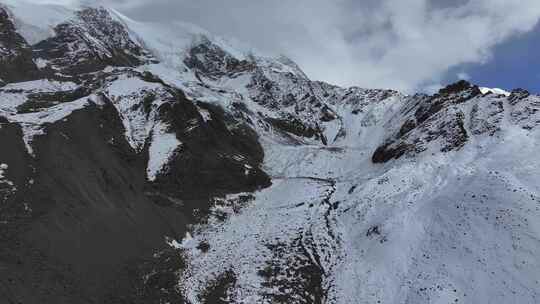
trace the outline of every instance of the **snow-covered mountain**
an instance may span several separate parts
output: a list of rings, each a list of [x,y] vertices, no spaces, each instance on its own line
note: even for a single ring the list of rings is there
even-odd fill
[[[540,97],[519,89],[510,92],[478,87],[462,80],[431,95],[406,95],[395,91],[340,87],[309,79],[293,61],[285,57],[270,58],[190,24],[176,23],[167,25],[137,22],[112,9],[32,4],[17,0],[6,0],[0,7],[0,296],[9,303],[538,303],[540,299],[540,160],[537,156],[540,137]]]

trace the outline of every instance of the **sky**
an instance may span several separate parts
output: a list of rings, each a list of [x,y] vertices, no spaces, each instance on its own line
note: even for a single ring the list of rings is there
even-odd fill
[[[108,0],[102,2],[117,9],[133,19],[163,23],[179,20],[196,24],[215,34],[239,40],[268,55],[283,54],[298,63],[310,78],[345,86],[355,85],[364,87],[397,89],[405,92],[434,91],[444,85],[459,79],[466,79],[484,86],[508,89],[522,87],[540,93],[540,72],[535,71],[540,58],[534,55],[540,51],[540,0],[278,0],[229,0],[225,1],[207,0]],[[78,1],[74,0],[34,0],[39,1]],[[79,0],[93,3],[98,0]]]
[[[540,95],[540,24],[537,24],[534,29],[527,33],[513,37],[495,47],[492,51],[492,58],[485,64],[464,64],[458,65],[452,68],[446,73],[445,82],[452,82],[460,78],[468,80],[482,86],[498,87],[507,90],[511,90],[515,88],[523,88]]]

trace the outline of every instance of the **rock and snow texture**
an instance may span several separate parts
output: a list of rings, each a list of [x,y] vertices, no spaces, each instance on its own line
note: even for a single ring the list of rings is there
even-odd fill
[[[147,168],[147,176],[148,180],[153,181],[156,179],[157,174],[163,171],[166,165],[174,155],[174,154],[181,146],[181,142],[177,139],[175,134],[170,132],[169,126],[160,123],[155,125],[152,131],[152,138],[149,149],[149,158]]]
[[[117,109],[122,119],[126,134],[126,137],[131,146],[137,151],[141,151],[156,122],[155,121],[158,117],[157,108],[165,102],[164,98],[170,98],[169,94],[163,90],[163,86],[157,83],[153,83],[145,81],[136,75],[124,74],[114,77],[106,85],[105,92]]]
[[[2,102],[0,105],[0,114],[9,121],[20,124],[24,134],[23,138],[29,153],[33,155],[33,149],[31,143],[35,136],[44,134],[45,125],[50,124],[68,117],[75,110],[81,109],[90,104],[100,104],[100,97],[93,95],[86,96],[79,99],[73,98],[73,101],[66,103],[61,102],[60,97],[63,93],[76,91],[78,87],[75,83],[44,80],[36,80],[27,82],[8,84],[0,89],[0,97]],[[44,96],[55,96],[56,93],[59,99],[40,103],[38,99]]]
[[[17,192],[17,188],[13,181],[8,178],[9,165],[5,163],[0,163],[0,203],[5,204],[11,195]]]
[[[7,1],[16,28],[27,43],[11,32],[4,36],[14,40],[36,66],[38,74],[24,75],[25,82],[15,80],[0,87],[0,123],[18,124],[29,153],[39,158],[39,151],[33,151],[32,141],[38,136],[44,136],[51,125],[69,118],[77,110],[112,107],[119,119],[126,145],[136,154],[145,155],[146,181],[155,186],[161,182],[160,176],[181,166],[197,168],[188,162],[194,154],[204,152],[200,145],[221,142],[215,137],[243,134],[258,138],[264,149],[264,170],[272,177],[272,186],[258,191],[215,197],[208,215],[178,197],[151,192],[179,208],[189,209],[200,221],[191,226],[184,240],[167,239],[178,255],[183,257],[184,268],[177,269],[174,286],[190,304],[214,301],[225,303],[540,303],[540,162],[536,156],[540,140],[540,97],[519,89],[509,92],[498,89],[480,88],[463,81],[450,86],[431,96],[420,94],[407,96],[395,91],[339,87],[309,79],[294,62],[284,57],[265,58],[189,24],[176,24],[171,28],[134,21],[118,12],[107,9],[43,7],[51,12],[45,20],[30,13],[24,2]],[[248,142],[238,141],[231,144],[236,150],[223,148],[204,170],[239,170],[247,180],[257,169],[238,151],[254,151]],[[0,167],[0,189],[11,182],[6,177],[10,171],[3,163]],[[173,178],[183,182],[191,176],[178,175]],[[190,142],[198,148],[190,152]]]
[[[58,25],[73,17],[74,17],[77,6],[69,6],[50,4],[41,4],[38,6],[31,1],[19,0],[3,0],[2,4],[6,6],[14,15],[15,26],[17,27],[18,31],[26,40],[30,44],[34,44],[54,36],[54,28]]]
[[[469,140],[459,151],[440,153],[444,140],[433,141],[427,152],[379,165],[371,163],[371,157],[379,142],[362,138],[364,130],[371,135],[384,133],[403,110],[380,105],[374,102],[364,107],[356,117],[360,125],[349,140],[331,147],[292,145],[270,139],[266,144],[266,169],[275,177],[273,187],[253,194],[218,200],[208,223],[194,228],[193,239],[185,247],[185,255],[189,266],[182,276],[181,284],[192,303],[198,303],[198,296],[207,294],[219,282],[235,274],[235,279],[225,292],[233,303],[529,303],[539,302],[538,276],[540,264],[536,254],[540,248],[540,233],[537,222],[540,215],[540,199],[537,181],[540,177],[540,163],[534,156],[540,135],[537,127],[530,129],[522,126],[514,119],[516,110],[509,99],[502,97],[503,110],[494,135],[474,132],[475,104],[481,108],[475,112],[488,112],[493,102],[488,98],[479,97],[465,102],[460,108],[469,109],[464,118]],[[530,106],[537,102],[538,97],[527,97],[537,101],[521,100]],[[407,102],[393,100],[394,104],[407,108]],[[346,130],[354,129],[355,122],[348,120],[351,124]]]
[[[9,166],[9,165],[4,163],[0,163],[0,192],[4,198],[8,196],[5,194],[16,191],[16,186],[15,188],[14,183],[7,178],[7,173]]]

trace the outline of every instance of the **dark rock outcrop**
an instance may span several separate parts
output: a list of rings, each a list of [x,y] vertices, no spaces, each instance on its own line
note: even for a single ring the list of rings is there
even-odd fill
[[[38,75],[38,70],[32,58],[32,49],[21,35],[17,33],[13,22],[7,10],[0,5],[0,85],[3,83],[17,82],[35,79]]]
[[[198,72],[199,74],[212,79],[217,79],[226,75],[252,70],[255,68],[255,64],[247,60],[238,60],[218,46],[214,44],[205,36],[200,37],[200,41],[190,48],[188,56],[184,60],[184,62],[188,68]]]
[[[404,119],[402,124],[397,133],[389,137],[386,142],[375,150],[371,160],[375,163],[384,163],[393,159],[397,159],[405,155],[418,153],[426,150],[431,142],[439,141],[441,153],[461,149],[470,137],[465,128],[465,114],[456,106],[464,102],[482,94],[477,86],[472,85],[465,81],[459,81],[440,90],[438,94],[432,96],[418,95],[410,97],[408,109],[403,113]]]
[[[74,19],[56,26],[54,36],[36,44],[34,48],[35,57],[48,61],[48,68],[51,73],[51,67],[55,72],[60,71],[64,74],[74,76],[86,73],[99,71],[108,66],[135,66],[155,60],[152,56],[137,43],[133,41],[124,26],[113,18],[105,8],[87,8],[77,13]]]
[[[209,112],[211,119],[205,121],[194,104],[190,101],[179,91],[173,91],[176,100],[163,106],[160,110],[160,115],[169,124],[179,140],[183,144],[181,150],[168,165],[168,171],[158,175],[155,181],[147,189],[147,194],[164,204],[171,204],[169,197],[182,198],[183,208],[192,211],[196,209],[204,212],[205,206],[200,205],[201,201],[206,202],[212,197],[247,191],[253,191],[261,187],[270,186],[270,178],[259,168],[265,155],[258,141],[258,136],[251,128],[241,123],[218,107],[198,102],[199,107]],[[195,121],[197,126],[193,127]]]
[[[183,143],[184,150],[169,163],[170,168],[151,183],[146,178],[147,153],[134,151],[126,140],[124,128],[118,112],[106,95],[100,95],[103,105],[95,104],[74,112],[63,120],[44,126],[44,135],[35,137],[32,143],[35,157],[28,156],[20,127],[0,117],[0,141],[13,143],[0,150],[0,159],[10,164],[6,176],[13,184],[14,190],[0,188],[1,199],[5,201],[0,210],[0,266],[9,274],[1,279],[8,301],[29,303],[158,303],[164,296],[161,291],[175,278],[170,275],[182,265],[180,260],[170,265],[176,256],[167,256],[166,236],[181,240],[188,224],[196,223],[211,205],[211,198],[237,192],[250,191],[270,185],[269,177],[259,168],[264,156],[255,133],[246,126],[237,126],[237,122],[219,108],[203,104],[197,105],[210,113],[212,119],[205,122],[194,104],[179,91],[171,88],[174,98],[160,108],[160,114]],[[186,131],[194,119],[201,125],[198,129]],[[59,94],[70,103],[74,93]],[[142,280],[148,273],[154,273],[152,280]],[[168,294],[168,298],[178,300],[181,296]]]

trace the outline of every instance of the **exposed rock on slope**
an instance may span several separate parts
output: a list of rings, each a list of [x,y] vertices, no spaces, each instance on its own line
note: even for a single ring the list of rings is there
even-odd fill
[[[130,38],[129,34],[122,24],[111,16],[108,11],[102,8],[87,8],[75,13],[73,19],[58,25],[54,30],[54,36],[38,43],[34,47],[34,56],[47,68],[57,73],[75,76],[85,73],[100,71],[108,66],[137,66],[152,60],[151,56]]]
[[[7,11],[0,6],[0,63],[2,68],[0,71],[0,84],[28,80],[36,76],[37,72],[37,68],[32,59],[32,51],[22,36],[18,34],[11,18]]]
[[[417,153],[425,151],[429,143],[438,140],[441,147],[441,152],[445,152],[462,148],[465,144],[469,136],[465,127],[465,115],[459,105],[481,94],[480,90],[476,87],[463,80],[457,83],[440,90],[438,94],[431,96],[414,95],[404,110],[401,118],[404,122],[395,136],[386,140],[385,144],[377,149],[372,158],[374,162],[385,162],[393,158],[398,158],[407,153]]]
[[[50,79],[8,84],[1,89],[0,113],[2,121],[0,136],[4,145],[0,152],[0,159],[10,167],[3,171],[0,198],[3,202],[1,212],[2,267],[8,270],[2,281],[2,297],[11,301],[33,303],[111,303],[141,301],[145,296],[143,281],[145,260],[151,260],[153,253],[166,247],[165,237],[179,238],[185,234],[187,224],[194,222],[206,212],[210,198],[233,192],[250,191],[269,184],[268,177],[258,168],[264,156],[255,133],[231,116],[212,106],[188,100],[180,90],[163,83],[158,76],[129,69],[102,69],[110,64],[128,66],[143,63],[126,59],[130,51],[144,53],[140,47],[130,40],[125,29],[104,10],[86,9],[78,14],[85,22],[76,26],[68,23],[59,25],[56,36],[27,50],[31,56],[55,55],[47,58],[53,70],[72,75],[67,83],[49,72]],[[64,43],[67,36],[70,40],[74,48]],[[167,145],[170,140],[176,145],[169,150]],[[54,41],[61,42],[62,48],[56,48]],[[122,38],[115,41],[115,33]]]
[[[50,34],[20,4],[12,1],[8,8],[0,7],[0,78],[0,234],[0,267],[7,274],[0,277],[0,295],[10,303],[480,303],[498,302],[537,303],[540,296],[540,231],[537,223],[540,215],[538,143],[540,139],[540,97],[521,90],[509,92],[478,87],[463,81],[449,86],[434,95],[404,95],[396,91],[339,87],[309,79],[294,62],[284,57],[266,58],[243,50],[196,27],[178,23],[169,28],[134,21],[117,12],[101,8],[55,8],[54,31]]]

